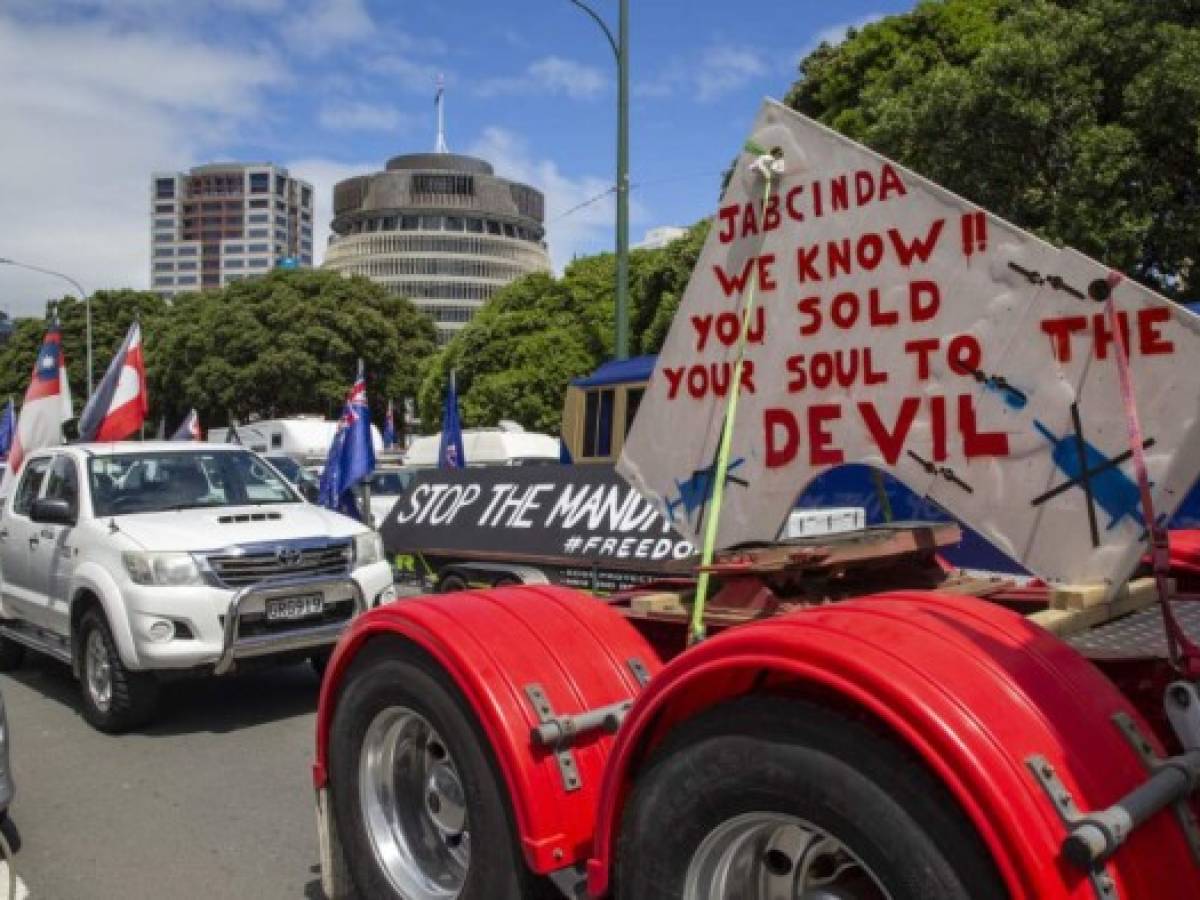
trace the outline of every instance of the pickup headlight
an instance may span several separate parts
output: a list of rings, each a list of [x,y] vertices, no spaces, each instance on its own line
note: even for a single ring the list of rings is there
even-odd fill
[[[198,567],[190,554],[181,552],[156,553],[144,552],[124,552],[123,557],[124,565],[132,580],[137,584],[170,586],[191,585],[198,585],[203,583]]]
[[[365,566],[384,560],[384,549],[381,537],[377,532],[371,531],[354,536],[354,565],[356,569]]]

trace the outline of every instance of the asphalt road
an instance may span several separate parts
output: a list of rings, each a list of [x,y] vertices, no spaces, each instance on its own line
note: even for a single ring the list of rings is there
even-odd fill
[[[165,689],[161,718],[139,733],[110,738],[90,728],[77,711],[77,686],[64,666],[31,655],[20,671],[0,677],[12,735],[12,763],[18,791],[11,812],[21,842],[15,868],[34,900],[177,900],[231,898],[262,900],[321,899],[310,775],[318,680],[307,664],[271,669],[229,678],[178,683]]]

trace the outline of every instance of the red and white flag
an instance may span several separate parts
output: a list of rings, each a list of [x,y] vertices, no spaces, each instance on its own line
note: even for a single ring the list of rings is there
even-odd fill
[[[8,459],[8,463],[0,493],[5,493],[11,481],[19,472],[26,457],[32,452],[43,447],[63,443],[62,424],[73,416],[71,397],[61,343],[61,332],[56,320],[47,333],[34,364],[30,384],[27,390],[17,423],[16,432]]]
[[[140,324],[135,320],[92,397],[88,401],[80,417],[80,440],[85,441],[118,441],[128,437],[142,427],[148,412],[148,395],[142,351]]]

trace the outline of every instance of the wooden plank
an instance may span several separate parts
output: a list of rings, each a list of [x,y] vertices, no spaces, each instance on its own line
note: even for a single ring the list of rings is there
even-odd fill
[[[656,593],[639,594],[631,598],[630,606],[633,611],[639,613],[669,613],[680,612],[684,610],[680,595],[676,593],[662,592]]]
[[[1147,607],[1159,600],[1154,578],[1141,578],[1130,582],[1121,589],[1110,602],[1095,602],[1070,608],[1052,608],[1031,614],[1028,619],[1059,636],[1077,633]]]

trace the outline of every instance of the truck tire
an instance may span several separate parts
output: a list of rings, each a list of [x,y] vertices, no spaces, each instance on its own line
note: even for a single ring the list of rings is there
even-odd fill
[[[451,573],[446,575],[439,580],[436,592],[440,594],[464,591],[469,589],[469,585],[466,579],[460,575]]]
[[[386,654],[370,652],[356,662],[338,699],[331,734],[329,773],[331,802],[348,869],[362,898],[421,900],[452,897],[458,900],[522,900],[536,895],[538,888],[523,864],[502,779],[484,734],[462,696],[444,672],[419,651],[389,645]]]
[[[99,609],[91,609],[84,614],[81,620],[76,652],[80,654],[79,665],[83,716],[90,724],[102,732],[118,734],[139,726],[150,720],[156,711],[161,686],[152,674],[129,671],[121,661],[105,617]]]
[[[0,636],[0,672],[12,672],[19,668],[24,660],[26,652],[25,646],[7,637]]]
[[[982,842],[943,786],[929,774],[911,752],[877,730],[805,701],[752,697],[727,703],[697,717],[665,742],[635,786],[621,823],[616,878],[618,900],[743,900],[781,896],[826,896],[862,900],[889,897],[893,900],[998,900],[1008,894]]]

